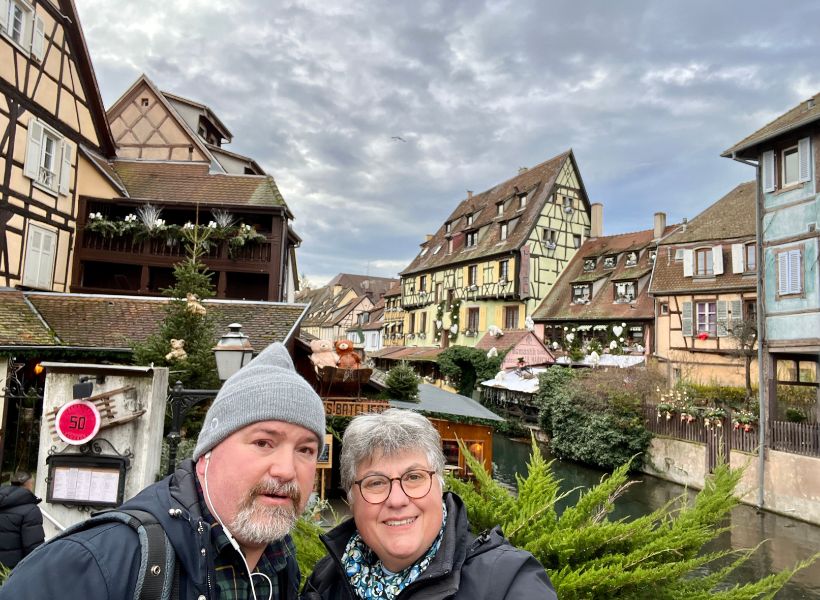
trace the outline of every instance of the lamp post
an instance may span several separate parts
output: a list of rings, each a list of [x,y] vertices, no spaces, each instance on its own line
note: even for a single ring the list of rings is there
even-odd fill
[[[190,409],[204,401],[215,398],[219,390],[184,389],[181,382],[177,380],[169,395],[172,417],[171,429],[166,437],[168,444],[168,463],[166,471],[166,476],[172,474],[176,466],[178,447],[181,440],[181,427]],[[229,326],[229,332],[223,335],[213,349],[217,365],[218,377],[223,382],[250,362],[254,353],[247,336],[241,332],[241,325],[233,322]]]

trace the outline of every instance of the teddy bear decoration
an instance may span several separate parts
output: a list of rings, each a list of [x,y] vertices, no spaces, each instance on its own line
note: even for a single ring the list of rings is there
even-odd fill
[[[352,340],[346,339],[342,339],[335,342],[335,348],[339,358],[337,365],[339,369],[360,369],[361,358],[354,348]]]
[[[181,339],[170,339],[171,351],[165,355],[166,361],[181,361],[187,359],[187,352],[184,350],[185,340]]]
[[[317,371],[321,368],[326,367],[336,367],[339,359],[338,355],[334,349],[333,343],[327,340],[322,340],[319,339],[310,341],[310,346],[312,353],[309,358]]]
[[[187,311],[193,314],[203,316],[206,314],[206,310],[204,306],[200,303],[199,298],[195,294],[191,293],[187,293],[186,300],[186,307]]]

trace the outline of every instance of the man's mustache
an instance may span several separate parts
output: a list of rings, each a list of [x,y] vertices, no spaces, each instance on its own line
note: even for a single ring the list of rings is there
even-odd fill
[[[301,506],[301,492],[296,482],[292,480],[285,482],[281,482],[275,479],[271,479],[260,483],[250,489],[249,496],[252,497],[262,495],[289,497],[293,502],[295,507]]]

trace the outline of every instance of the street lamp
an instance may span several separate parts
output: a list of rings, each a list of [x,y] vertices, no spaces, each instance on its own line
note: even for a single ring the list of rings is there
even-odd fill
[[[213,349],[217,365],[218,376],[221,381],[225,381],[240,369],[248,364],[253,356],[253,349],[247,336],[241,332],[241,324],[233,323],[228,326],[229,332],[223,335]]]
[[[168,442],[168,463],[166,475],[172,474],[176,466],[178,446],[181,440],[181,429],[186,416],[190,409],[202,402],[214,399],[220,390],[184,389],[181,382],[177,381],[169,395],[169,402],[171,409],[171,429],[166,438]],[[224,381],[240,369],[248,364],[252,358],[253,350],[247,336],[241,332],[241,325],[237,323],[229,324],[229,332],[223,335],[213,349],[217,365],[219,380]]]

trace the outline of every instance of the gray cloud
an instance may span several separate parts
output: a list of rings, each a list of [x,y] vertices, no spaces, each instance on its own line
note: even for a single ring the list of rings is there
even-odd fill
[[[573,147],[591,199],[604,203],[606,234],[649,228],[654,211],[665,210],[672,221],[692,216],[755,173],[748,167],[719,158],[719,153],[820,88],[815,59],[819,43],[806,24],[820,22],[820,5],[807,1],[789,3],[788,10],[773,10],[771,3],[729,1],[649,2],[501,0],[401,2],[307,0],[295,1],[76,0],[106,105],[110,105],[143,71],[162,88],[209,104],[235,134],[232,150],[252,155],[274,176],[297,219],[293,225],[304,240],[299,256],[301,271],[319,282],[342,270],[392,276],[412,259],[425,235],[436,229],[470,188],[478,193],[513,175],[519,166],[533,165]]]

